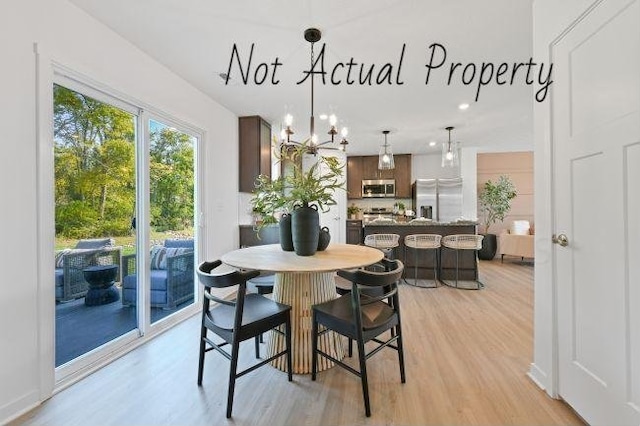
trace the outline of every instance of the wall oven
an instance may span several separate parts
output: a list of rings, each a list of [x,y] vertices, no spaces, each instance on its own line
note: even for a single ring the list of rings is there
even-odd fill
[[[378,198],[395,197],[395,179],[384,179],[382,180],[362,180],[362,198]]]

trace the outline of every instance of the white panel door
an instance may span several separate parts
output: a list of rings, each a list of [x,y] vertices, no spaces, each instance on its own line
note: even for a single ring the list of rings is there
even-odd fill
[[[317,156],[329,157],[329,156],[338,158],[339,162],[343,166],[344,186],[345,190],[337,190],[334,194],[334,199],[337,204],[333,206],[326,212],[320,212],[320,227],[328,227],[331,237],[331,243],[346,243],[346,213],[347,205],[346,182],[346,156],[343,151],[331,149],[319,149]],[[318,159],[315,156],[306,154],[303,158],[303,169],[306,170]],[[322,173],[327,171],[321,166],[318,170]]]
[[[567,237],[568,245],[555,244],[554,259],[556,267],[558,346],[558,387],[560,395],[590,424],[640,425],[640,226],[640,15],[640,0],[603,0],[552,46],[555,78],[552,101],[552,133],[554,153],[555,232]]]

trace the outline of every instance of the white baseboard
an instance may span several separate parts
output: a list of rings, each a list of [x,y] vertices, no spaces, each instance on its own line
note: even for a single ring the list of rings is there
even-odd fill
[[[550,387],[547,385],[548,381],[548,377],[546,373],[538,367],[535,363],[530,363],[530,369],[527,375],[540,389],[546,392],[549,396],[554,397],[550,392]]]
[[[0,425],[5,425],[35,408],[41,404],[37,390],[33,390],[1,407],[0,408]]]

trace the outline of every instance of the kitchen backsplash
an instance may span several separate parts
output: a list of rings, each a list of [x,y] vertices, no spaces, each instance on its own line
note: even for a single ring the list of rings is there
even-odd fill
[[[374,208],[385,208],[391,211],[395,203],[402,203],[405,205],[405,209],[412,209],[412,199],[390,198],[387,199],[365,199],[349,200],[348,206],[354,204],[362,210],[360,211],[370,211]]]

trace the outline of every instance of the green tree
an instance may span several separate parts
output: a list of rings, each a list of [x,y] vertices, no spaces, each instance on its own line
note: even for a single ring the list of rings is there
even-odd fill
[[[151,200],[151,224],[157,231],[174,230],[180,230],[193,227],[194,205],[194,158],[193,139],[188,135],[168,127],[163,126],[158,130],[151,132],[150,156]]]
[[[132,216],[135,210],[136,191],[135,172],[135,118],[132,114],[100,101],[58,85],[54,85],[54,132],[56,227],[57,235],[76,238],[125,235],[129,233]],[[191,137],[174,129],[152,122],[150,141],[150,175],[151,225],[159,231],[193,228],[194,202],[194,145]]]
[[[92,98],[58,85],[54,85],[54,134],[56,225],[57,234],[76,238],[109,235],[122,235],[128,231],[135,197],[135,179],[134,118],[131,114]]]

